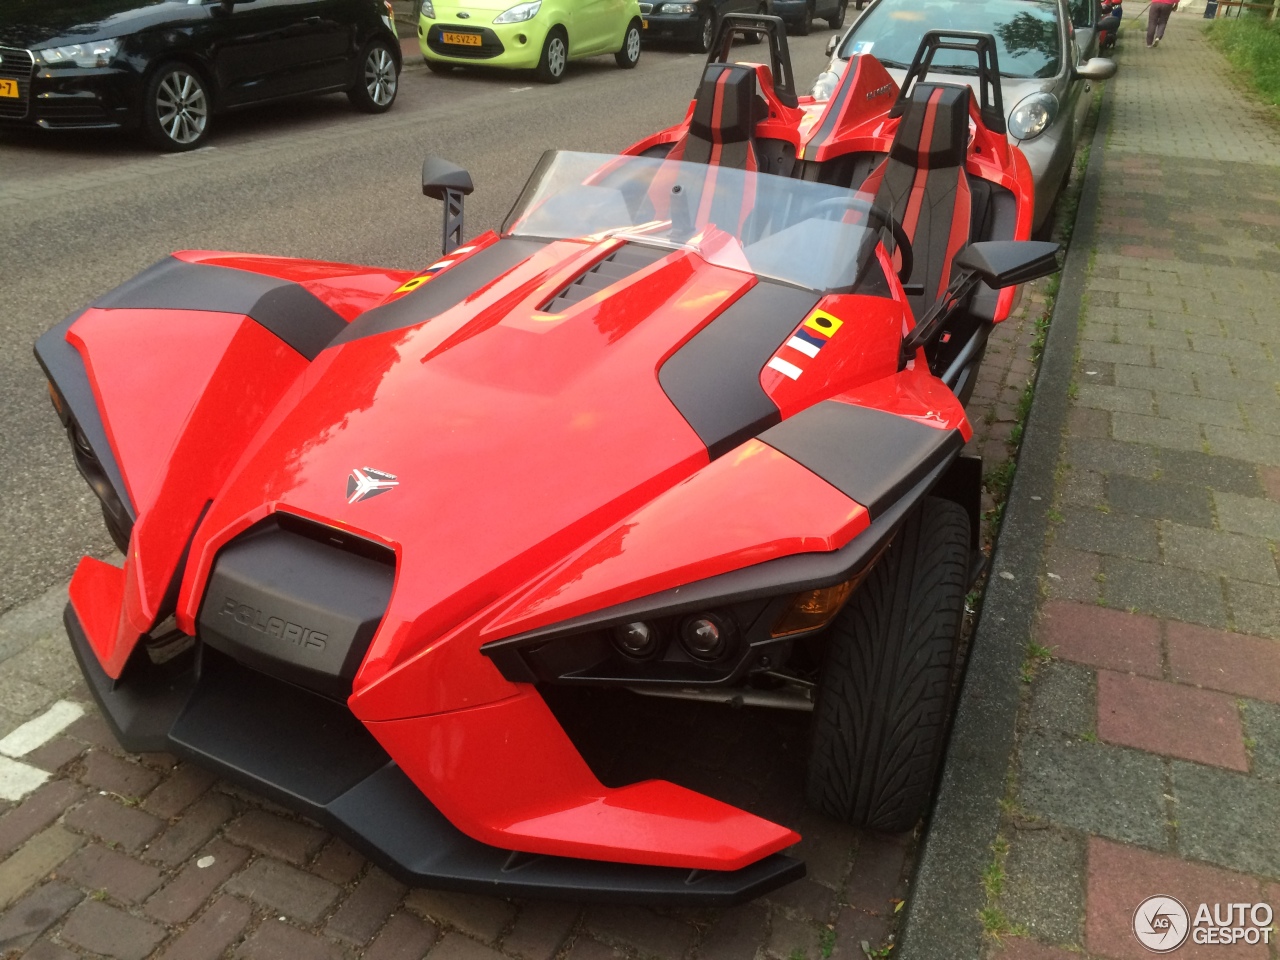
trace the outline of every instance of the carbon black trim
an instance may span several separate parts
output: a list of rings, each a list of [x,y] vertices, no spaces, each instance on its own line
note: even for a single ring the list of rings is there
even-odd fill
[[[507,237],[471,254],[413,291],[385,305],[373,308],[355,319],[332,340],[330,345],[338,345],[362,338],[417,325],[453,307],[529,258],[547,243],[542,240]]]
[[[780,421],[780,411],[759,384],[760,371],[805,315],[818,304],[817,294],[762,280],[731,304],[666,360],[659,371],[659,382],[667,396],[701,439],[714,459]]]
[[[959,430],[941,430],[884,411],[828,400],[808,408],[759,435],[761,440],[808,468],[867,509],[871,517],[876,519],[941,462],[949,462],[964,444]]]
[[[82,309],[39,337],[34,348],[36,359],[61,396],[68,410],[91,447],[108,481],[132,522],[137,518],[136,510],[128,495],[121,470],[114,457],[88,376],[87,369],[78,350],[66,340],[68,329],[84,314]]]
[[[308,290],[294,282],[238,269],[184,261],[168,256],[97,300],[91,305],[103,309],[161,309],[209,311],[245,315],[268,330],[308,360],[312,360],[348,324],[343,318]]]
[[[63,617],[78,662],[110,728],[127,751],[167,751],[196,762],[320,822],[405,883],[493,896],[539,897],[571,901],[726,907],[752,899],[804,876],[804,862],[776,853],[736,871],[698,871],[518,853],[477,842],[457,830],[405,775],[358,720],[343,705],[254,672],[217,652],[201,648],[198,666],[168,679],[125,675],[119,683],[106,676],[97,661],[70,604]]]

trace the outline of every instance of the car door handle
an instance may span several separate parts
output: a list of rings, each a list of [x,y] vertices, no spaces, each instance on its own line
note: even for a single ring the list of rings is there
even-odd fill
[[[304,18],[304,23],[310,25],[318,25],[322,23],[322,18],[319,16],[311,16]]]

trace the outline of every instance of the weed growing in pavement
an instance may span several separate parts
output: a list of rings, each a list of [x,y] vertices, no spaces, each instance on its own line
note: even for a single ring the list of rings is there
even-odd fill
[[[1094,743],[1098,742],[1098,737],[1095,731],[1086,731],[1080,735],[1080,739],[1085,742]]]
[[[819,948],[821,956],[825,960],[832,955],[836,942],[836,933],[833,928],[827,927],[821,932],[819,944]]]

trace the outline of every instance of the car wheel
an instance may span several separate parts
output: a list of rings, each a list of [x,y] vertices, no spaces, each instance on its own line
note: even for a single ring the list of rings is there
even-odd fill
[[[950,705],[954,660],[963,618],[968,577],[970,528],[966,510],[952,502],[929,497],[906,521],[891,544],[828,630],[824,665],[819,678],[805,791],[809,802],[820,811],[856,825],[887,831],[908,831],[927,810],[943,750]]]
[[[639,20],[632,20],[626,31],[621,49],[615,53],[615,60],[618,66],[624,69],[634,68],[637,64],[641,54],[641,29]]]
[[[144,135],[151,144],[161,150],[176,152],[195,149],[204,143],[210,133],[212,102],[204,81],[195,70],[183,63],[172,62],[160,66],[151,77],[145,89],[142,114]]]
[[[761,43],[766,35],[762,32],[758,31],[756,32],[748,33],[745,38],[747,43],[756,44]],[[760,16],[768,15],[768,10],[767,5],[761,4],[756,12]]]
[[[826,18],[829,26],[835,30],[841,29],[844,25],[848,4],[848,0],[840,0],[834,13]]]
[[[710,10],[703,14],[699,24],[697,36],[694,45],[696,50],[701,53],[709,53],[715,38],[715,16]]]
[[[375,39],[367,45],[361,58],[361,68],[355,84],[347,93],[350,102],[359,110],[369,113],[381,113],[389,110],[395,100],[398,88],[398,68],[394,53],[385,40]]]
[[[811,3],[806,9],[801,19],[792,24],[795,33],[800,36],[805,36],[809,35],[812,29],[814,17],[814,11]]]
[[[437,75],[447,75],[453,72],[453,65],[445,62],[431,60],[423,57],[430,72]]]
[[[564,74],[568,57],[567,36],[563,28],[556,26],[548,33],[536,71],[537,78],[542,82],[551,84],[560,82]]]

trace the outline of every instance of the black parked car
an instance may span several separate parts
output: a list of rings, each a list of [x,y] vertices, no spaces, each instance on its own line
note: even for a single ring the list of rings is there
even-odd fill
[[[345,91],[356,108],[374,113],[388,110],[395,99],[402,56],[387,0],[0,0],[0,124],[34,125],[46,129],[138,128],[158,149],[185,151],[205,143],[217,112],[295,96]]]
[[[773,12],[769,0],[652,0],[640,0],[644,39],[672,40],[691,44],[696,51],[704,53],[709,51],[720,19],[729,13],[768,14]],[[759,34],[753,37],[758,41]]]

